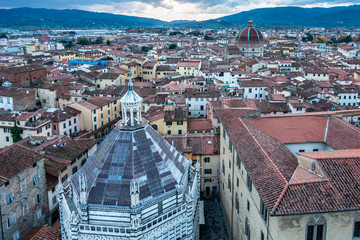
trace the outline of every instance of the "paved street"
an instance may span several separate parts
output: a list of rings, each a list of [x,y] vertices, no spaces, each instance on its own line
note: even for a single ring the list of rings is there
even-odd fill
[[[210,199],[204,200],[204,209],[205,221],[205,225],[200,227],[200,239],[203,240],[229,240],[230,236],[228,230],[226,226],[226,222],[218,199],[216,198],[214,199]]]

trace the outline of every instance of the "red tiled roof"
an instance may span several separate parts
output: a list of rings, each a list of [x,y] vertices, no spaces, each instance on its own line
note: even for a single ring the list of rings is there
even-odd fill
[[[17,174],[21,172],[25,169],[31,166],[43,158],[41,155],[21,145],[13,144],[12,146],[5,148],[0,151],[0,185],[6,182]]]
[[[208,130],[212,130],[212,123],[210,119],[196,119],[192,118],[188,120],[188,131],[195,131]]]
[[[24,237],[23,240],[61,240],[61,230],[57,228],[55,228],[46,224],[43,227],[39,228],[35,228],[28,233],[27,236]]]
[[[295,171],[290,181],[290,184],[300,184],[312,182],[316,182],[323,181],[327,180],[327,179],[319,175],[300,165],[299,165]]]
[[[359,156],[352,158],[328,158],[318,159],[317,161],[320,167],[327,177],[329,181],[323,181],[289,185],[274,213],[276,215],[295,214],[318,213],[336,211],[360,210],[360,200],[359,196],[360,188],[360,156]]]
[[[325,133],[326,127],[327,117],[323,116],[305,116],[303,117],[289,118],[285,117],[273,118],[256,118],[246,119],[246,121],[283,143],[294,143],[317,142],[324,142]]]

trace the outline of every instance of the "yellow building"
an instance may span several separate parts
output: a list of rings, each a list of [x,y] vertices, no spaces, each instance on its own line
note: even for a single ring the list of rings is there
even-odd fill
[[[189,134],[185,135],[168,135],[164,138],[187,158],[193,160],[193,166],[198,160],[201,166],[201,172],[200,189],[203,196],[217,195],[218,189],[218,172],[220,148],[220,142],[219,135],[213,134]]]
[[[62,51],[64,52],[59,52],[53,55],[54,59],[59,61],[66,60],[73,60],[77,58],[76,52],[70,51]]]
[[[88,100],[72,104],[70,106],[80,111],[81,111],[80,120],[80,126],[81,130],[94,131],[98,129],[103,127],[113,121],[119,118],[119,111],[120,111],[118,98],[104,97],[92,97],[88,99]]]
[[[118,73],[101,73],[97,78],[96,82],[97,88],[102,89],[104,89],[109,86],[118,86],[125,85],[125,75]]]
[[[185,62],[178,62],[176,66],[176,72],[182,75],[183,76],[198,76],[199,71],[201,67],[201,61],[189,61]]]
[[[149,121],[150,125],[162,135],[182,135],[187,133],[187,124],[188,112],[184,109],[180,107],[176,107],[174,110],[170,109],[168,110],[164,110],[165,106],[151,106],[145,114],[145,118]]]

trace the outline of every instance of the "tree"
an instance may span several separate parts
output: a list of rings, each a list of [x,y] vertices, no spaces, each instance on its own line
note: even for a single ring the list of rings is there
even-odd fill
[[[82,46],[91,44],[90,40],[87,38],[83,37],[79,37],[78,36],[77,41],[76,43],[82,45]]]
[[[152,47],[148,47],[144,46],[141,48],[141,51],[147,52],[152,49]]]
[[[169,49],[176,49],[177,48],[177,44],[175,43],[173,43],[169,45]]]
[[[106,45],[111,45],[111,41],[109,39],[106,41]]]
[[[114,59],[112,57],[108,56],[104,58],[101,58],[101,60],[109,61],[113,61]]]
[[[206,34],[204,38],[204,40],[213,40],[214,38]]]
[[[349,34],[347,37],[346,35],[344,42],[348,43],[351,42],[352,42],[352,38]]]
[[[97,39],[96,37],[95,44],[102,44],[103,42],[103,38],[102,37],[98,37]]]
[[[75,44],[71,41],[69,41],[63,46],[67,49],[71,49],[74,45]]]
[[[11,135],[12,133],[13,142],[17,142],[21,140],[22,140],[21,133],[22,135],[22,128],[18,127],[15,123],[15,126],[14,127],[10,129]]]

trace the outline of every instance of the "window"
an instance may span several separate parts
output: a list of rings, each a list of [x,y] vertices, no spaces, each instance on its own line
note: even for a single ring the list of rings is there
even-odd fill
[[[261,240],[262,240],[266,239],[264,238],[264,234],[261,230]]]
[[[63,128],[66,128],[66,123],[63,123]]]
[[[101,119],[103,119],[103,113],[101,113]]]
[[[171,130],[168,130],[167,133],[169,135],[171,135]]]
[[[209,163],[210,161],[210,157],[205,157],[204,160],[205,163]]]
[[[95,123],[97,120],[96,116],[93,116],[95,117],[93,118]]]
[[[181,135],[182,134],[182,130],[178,130],[178,134]]]
[[[9,136],[6,136],[6,142],[9,142],[10,140]]]
[[[355,222],[354,227],[354,239],[356,237],[360,237],[360,218],[359,220]]]
[[[71,126],[72,123],[70,119],[68,122],[69,127],[70,126]]]
[[[250,213],[250,203],[248,199],[247,202],[247,209]]]
[[[76,122],[76,118],[75,117],[73,121],[74,123],[75,125],[77,121]]]
[[[268,216],[268,212],[266,207],[263,201],[262,200],[261,198],[260,201],[260,214],[266,224]]]
[[[77,171],[77,167],[75,166],[72,170],[72,174],[75,174]]]
[[[171,126],[172,124],[172,122],[166,122],[166,126]]]
[[[325,234],[326,230],[326,221],[324,217],[313,217],[309,219],[306,230],[306,240],[325,240],[326,238]]]
[[[93,114],[96,114],[96,110],[93,110]]]
[[[222,160],[222,172],[224,176],[225,174],[225,169],[224,160]]]
[[[228,174],[228,189],[231,193],[231,181],[230,174]]]
[[[177,125],[183,125],[183,121],[177,121]]]
[[[319,151],[319,149],[313,149],[313,152]]]
[[[306,151],[302,149],[300,150],[298,151],[300,152],[304,152]]]
[[[39,204],[41,201],[42,203],[42,194],[41,193],[37,194],[34,198],[34,204],[35,206]]]
[[[38,219],[40,219],[42,215],[41,209],[39,210],[38,210],[36,214]]]
[[[247,177],[247,186],[249,191],[251,192],[252,190],[252,181],[248,172]]]
[[[204,169],[204,174],[211,174],[212,173],[212,169]]]
[[[18,230],[14,235],[13,233],[12,240],[19,240],[20,239],[20,235]]]
[[[237,187],[239,187],[239,178],[237,178]]]
[[[245,225],[245,235],[248,240],[250,240],[250,228],[248,219],[246,216]]]
[[[14,212],[13,214],[9,216],[8,221],[8,227],[10,227],[16,223],[16,216]]]
[[[204,179],[205,184],[206,183],[209,182],[211,182],[211,179],[208,178]]]
[[[239,156],[238,154],[237,156],[236,161],[236,165],[240,170],[241,160]]]
[[[20,182],[20,191],[24,190],[26,186],[26,179],[25,179],[21,181]]]
[[[235,208],[238,215],[239,213],[239,200],[237,192],[236,194],[235,203]]]
[[[10,193],[6,196],[6,201],[8,205],[12,203],[14,201],[13,194],[12,192]]]
[[[232,143],[229,137],[229,150],[232,154]]]
[[[33,177],[33,184],[36,185],[39,181],[37,175]]]

